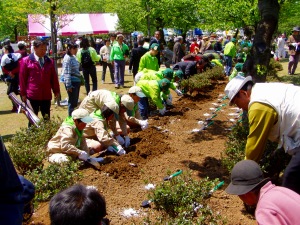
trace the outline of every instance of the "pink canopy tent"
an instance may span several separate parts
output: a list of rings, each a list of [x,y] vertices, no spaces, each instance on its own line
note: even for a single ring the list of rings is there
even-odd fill
[[[100,14],[68,14],[59,16],[58,23],[57,21],[58,27],[58,35],[63,36],[73,35],[96,34],[107,33],[116,31],[116,28],[118,20],[118,16],[115,14],[105,13]],[[50,20],[49,16],[42,15],[38,14],[29,14],[28,18],[29,36],[51,36],[50,27]]]

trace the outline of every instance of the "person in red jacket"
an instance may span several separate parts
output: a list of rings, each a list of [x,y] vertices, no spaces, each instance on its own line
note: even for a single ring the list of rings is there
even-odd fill
[[[55,68],[53,60],[46,56],[47,47],[48,43],[44,40],[34,40],[33,44],[35,52],[26,57],[21,59],[20,66],[19,76],[20,88],[20,93],[21,97],[24,102],[28,99],[30,102],[35,114],[37,115],[40,110],[44,119],[50,119],[50,111],[52,95],[51,90],[52,90],[56,99],[59,96],[60,92],[58,77]]]

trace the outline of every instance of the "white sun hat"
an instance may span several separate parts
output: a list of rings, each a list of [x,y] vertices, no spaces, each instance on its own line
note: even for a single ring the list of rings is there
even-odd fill
[[[128,95],[126,94],[121,97],[121,102],[128,110],[132,111],[134,107],[134,100]]]
[[[252,77],[250,76],[244,77],[240,75],[238,75],[235,77],[226,85],[225,90],[225,94],[228,96],[229,100],[229,105],[232,105],[232,101],[235,96],[244,85],[246,83],[249,81],[252,81]]]
[[[143,93],[141,88],[137,86],[132,86],[128,91],[129,94],[136,94],[138,97],[143,98],[141,97],[145,97],[147,96]]]
[[[87,123],[92,122],[93,120],[93,118],[89,116],[89,112],[87,110],[80,108],[82,109],[77,109],[72,112],[72,118],[75,119],[80,119],[82,122]]]

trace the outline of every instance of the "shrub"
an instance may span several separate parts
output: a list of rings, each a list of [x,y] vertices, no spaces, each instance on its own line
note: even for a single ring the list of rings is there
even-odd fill
[[[207,76],[208,79],[215,80],[222,80],[224,77],[223,73],[224,71],[223,67],[217,66],[215,66],[211,69],[209,69],[202,74],[205,76]]]
[[[245,150],[247,139],[249,132],[249,126],[248,122],[247,117],[242,122],[233,127],[232,132],[230,132],[228,136],[228,140],[226,144],[225,154],[222,154],[222,165],[230,172],[236,163],[244,159],[245,157]],[[262,158],[259,163],[266,177],[272,178],[275,182],[279,180],[279,175],[284,169],[287,165],[290,160],[290,156],[285,153],[283,149],[277,149],[278,144],[268,140]]]
[[[28,171],[33,170],[39,166],[41,166],[46,155],[46,151],[45,151],[47,143],[56,132],[61,124],[62,120],[59,118],[54,118],[50,120],[41,120],[38,127],[33,126],[29,128],[23,128],[15,134],[11,141],[11,145],[7,147],[15,166],[19,173],[24,175]]]
[[[184,172],[183,174],[177,177],[172,178],[170,181],[163,183],[155,188],[149,196],[149,198],[153,200],[155,206],[158,210],[163,211],[163,217],[159,220],[165,222],[165,224],[212,224],[222,224],[221,217],[217,214],[213,212],[207,204],[209,191],[217,184],[218,180],[211,181],[207,178],[196,181],[191,178],[191,173]],[[198,210],[194,209],[197,207]]]
[[[212,85],[211,81],[214,80],[214,81],[217,80],[223,79],[223,68],[218,66],[216,66],[211,69],[209,69],[206,71],[200,74],[197,74],[187,79],[181,81],[180,87],[186,91],[184,92],[188,92],[191,94],[195,91],[204,91],[204,90]]]
[[[77,172],[79,167],[81,163],[80,161],[70,161],[63,164],[51,164],[45,169],[41,166],[38,167],[31,171],[28,171],[25,177],[33,183],[36,189],[35,201],[46,201],[50,199],[54,195],[60,191],[72,185],[77,181],[80,176]]]
[[[228,139],[226,143],[225,156],[223,153],[222,156],[222,165],[230,172],[236,163],[244,159],[245,155],[245,149],[248,133],[249,133],[249,129],[248,122],[240,123],[239,121],[239,123],[235,125],[232,129],[232,130],[228,135]]]

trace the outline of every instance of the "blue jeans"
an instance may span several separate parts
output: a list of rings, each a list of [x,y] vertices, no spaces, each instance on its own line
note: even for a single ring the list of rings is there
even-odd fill
[[[114,78],[115,84],[121,86],[119,85],[124,86],[124,81],[125,65],[125,60],[114,60]]]
[[[92,66],[88,68],[82,68],[82,70],[85,82],[86,93],[88,94],[90,91],[90,82],[89,77],[90,75],[93,83],[93,86],[92,91],[98,90],[97,89],[97,81],[96,66]]]
[[[77,106],[78,104],[79,93],[81,84],[79,83],[81,82],[72,82],[72,92],[67,91],[68,97],[68,114],[70,117],[72,113]]]
[[[232,66],[232,57],[227,55],[225,55],[225,63],[226,67],[225,68],[225,73],[227,77],[228,75],[229,77],[230,73]]]
[[[113,65],[110,63],[109,63],[102,61],[103,68],[102,75],[102,81],[105,81],[105,77],[107,68],[108,67],[110,71],[111,80],[113,84],[114,82],[114,72]]]
[[[148,118],[148,112],[149,104],[148,99],[147,97],[144,97],[140,98],[140,99],[138,103],[138,107],[140,112],[140,114],[143,120],[149,119]]]

